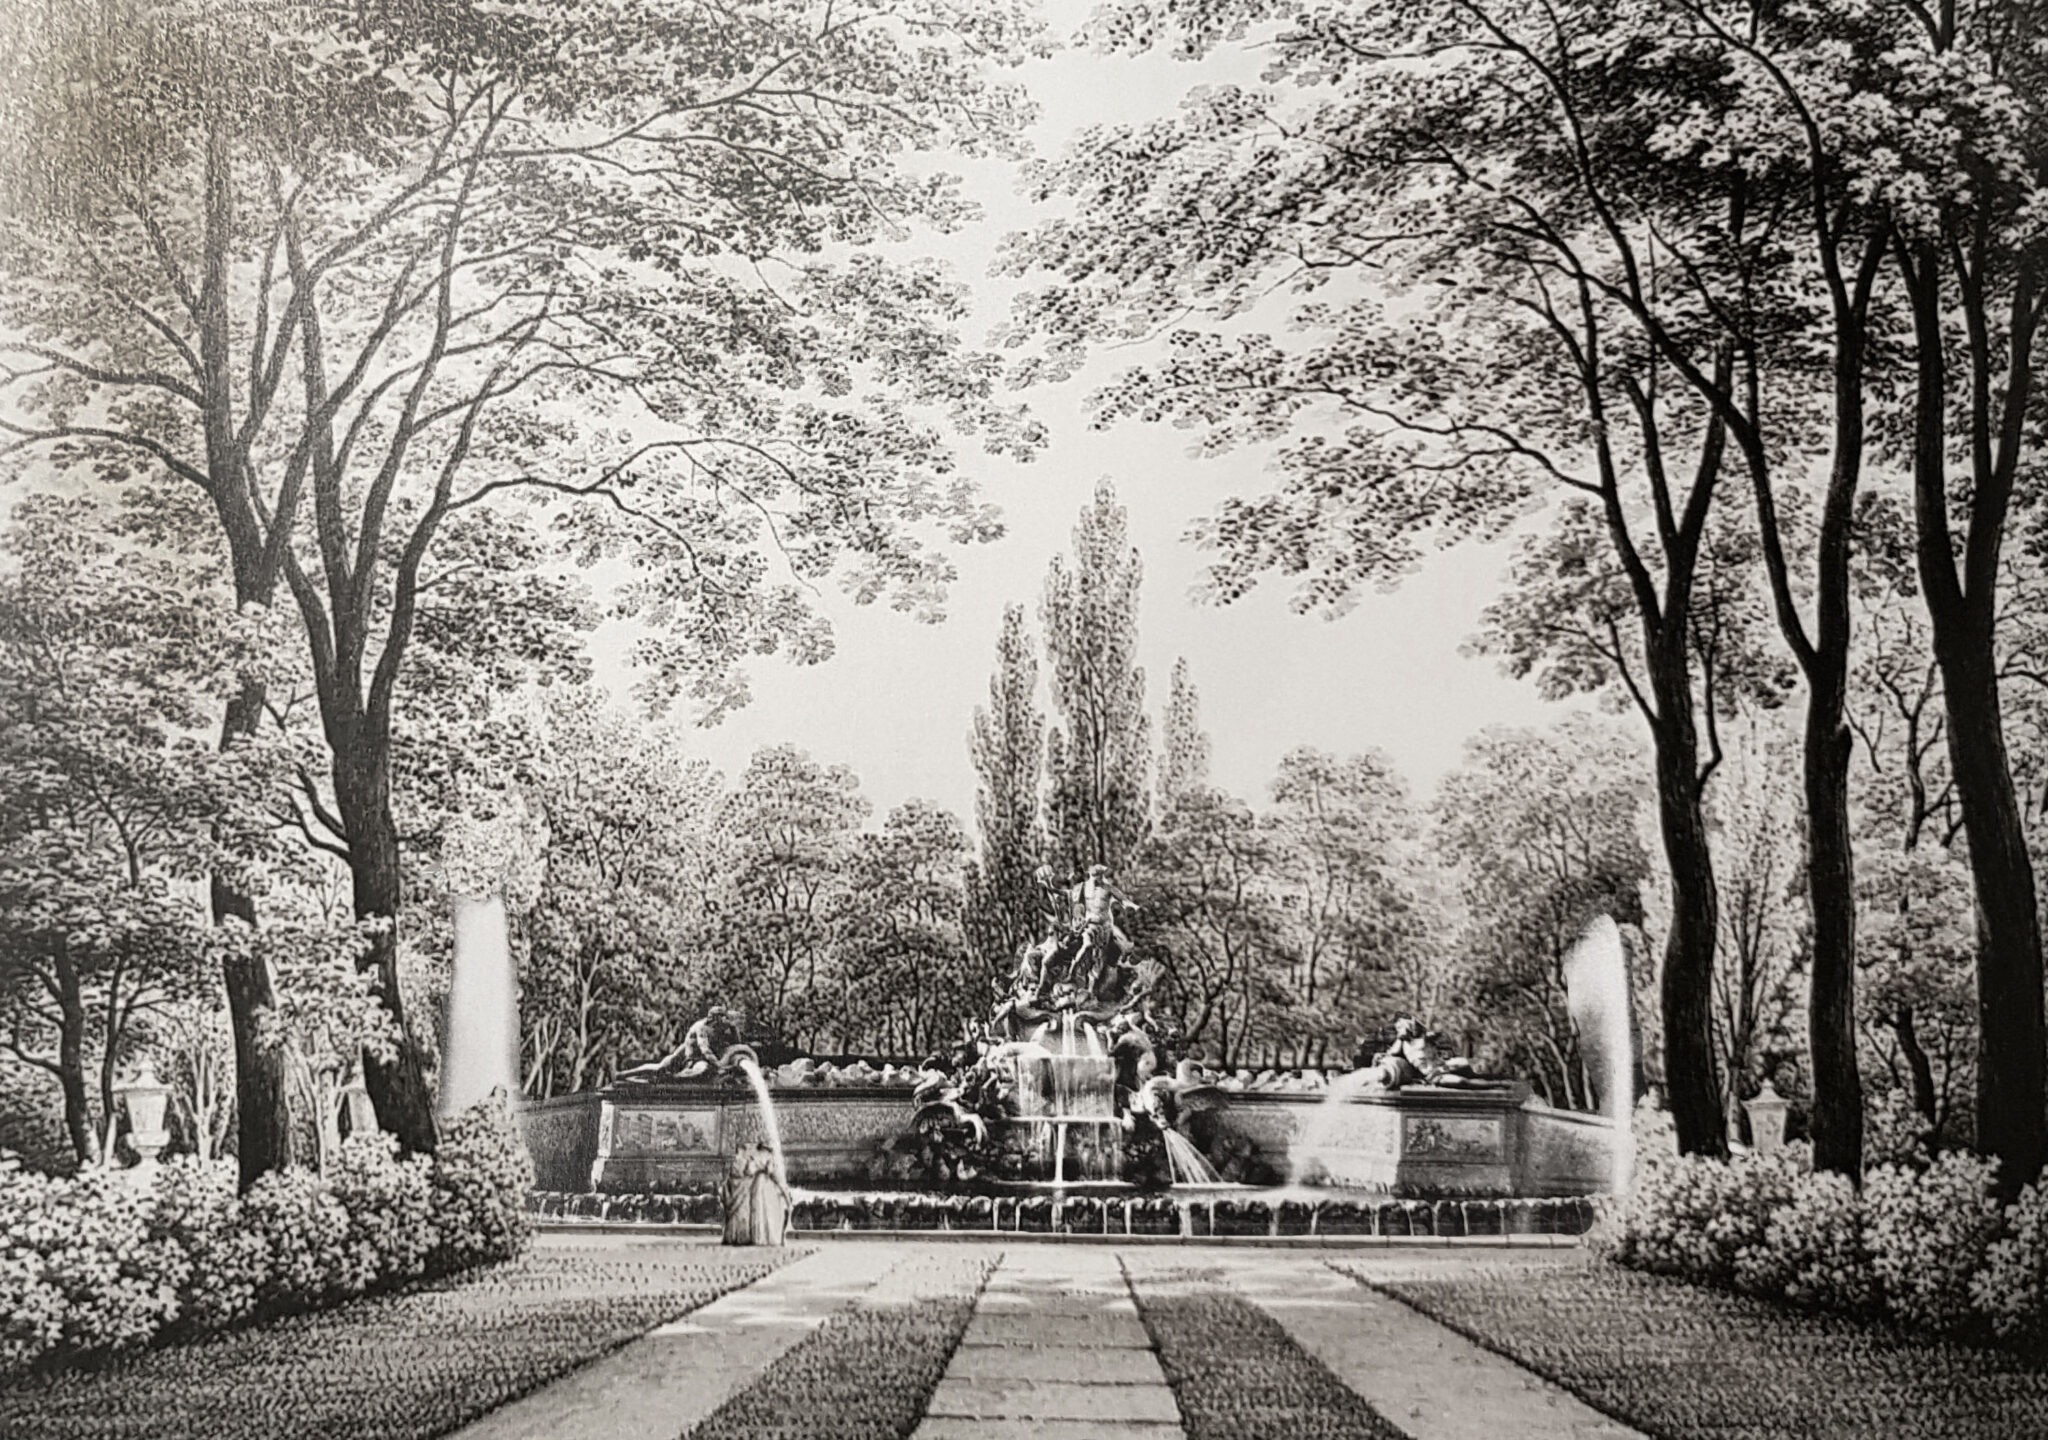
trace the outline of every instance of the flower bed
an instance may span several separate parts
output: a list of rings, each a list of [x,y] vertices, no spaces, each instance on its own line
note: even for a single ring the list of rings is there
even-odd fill
[[[236,1195],[232,1167],[173,1160],[149,1176],[97,1168],[61,1181],[10,1167],[0,1168],[0,1372],[135,1349],[160,1338],[182,1337],[323,1305],[516,1255],[530,1232],[522,1200],[531,1172],[502,1100],[455,1119],[435,1156],[398,1160],[387,1136],[351,1137],[329,1178],[297,1170],[263,1176],[245,1195]]]
[[[1868,1173],[1860,1193],[1839,1175],[1806,1173],[1803,1150],[1790,1148],[1770,1158],[1746,1157],[1730,1163],[1695,1156],[1647,1166],[1633,1194],[1601,1225],[1598,1249],[1620,1265],[1807,1307],[1888,1316],[1911,1328],[2039,1345],[2048,1339],[2048,1191],[2029,1186],[2012,1206],[2000,1208],[1992,1197],[1993,1163],[1965,1153],[1951,1153],[1924,1167],[1881,1166]]]
[[[1648,1434],[1686,1440],[1943,1440],[1949,1437],[2048,1435],[2048,1369],[2014,1352],[1914,1337],[1890,1325],[1838,1314],[1790,1310],[1752,1298],[1595,1263],[1370,1284],[1581,1396],[1595,1407]],[[1339,1266],[1363,1280],[1365,1266]]]
[[[692,1440],[902,1440],[914,1431],[971,1318],[978,1297],[996,1257],[957,1255],[929,1256],[899,1265],[855,1308],[835,1315],[772,1363],[750,1386],[730,1399],[689,1433]]]
[[[329,1310],[281,1318],[189,1344],[160,1347],[104,1367],[29,1374],[0,1389],[0,1432],[15,1440],[129,1440],[142,1436],[204,1436],[211,1440],[273,1440],[280,1436],[346,1440],[421,1440],[441,1435],[616,1348],[645,1331],[755,1280],[798,1254],[687,1244],[637,1251],[631,1260],[547,1249],[508,1263]]]
[[[1296,1437],[1300,1440],[1401,1440],[1404,1434],[1291,1340],[1276,1321],[1248,1301],[1224,1293],[1158,1294],[1135,1288],[1137,1306],[1173,1392],[1188,1440],[1262,1440],[1266,1437]]]

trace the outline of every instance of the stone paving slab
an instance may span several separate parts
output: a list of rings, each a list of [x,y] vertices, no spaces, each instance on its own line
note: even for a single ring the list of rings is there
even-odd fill
[[[1001,1418],[995,1419],[933,1418],[925,1420],[914,1434],[914,1440],[1184,1440],[1184,1432],[1180,1424],[1163,1422]]]
[[[1075,1317],[1022,1311],[991,1313],[977,1311],[962,1339],[963,1346],[1069,1347],[1084,1343],[1091,1348],[1123,1348],[1150,1350],[1151,1342],[1135,1314],[1099,1314],[1080,1329]],[[1085,1333],[1085,1342],[1077,1338]]]
[[[1599,1413],[1572,1394],[1413,1310],[1370,1289],[1320,1259],[1290,1257],[1288,1263],[1223,1256],[1215,1259],[1209,1273],[1272,1315],[1296,1343],[1414,1440],[1625,1440],[1643,1440],[1639,1433]],[[1165,1266],[1148,1265],[1148,1256],[1131,1260],[1132,1275],[1148,1288],[1170,1289],[1176,1282]],[[1346,1261],[1359,1274],[1372,1274],[1372,1261]]]
[[[962,1342],[930,1400],[916,1440],[1184,1440],[1177,1407],[1137,1313],[1116,1252],[1022,1249],[1008,1253],[988,1282]]]
[[[1068,1380],[1089,1384],[1142,1385],[1157,1384],[1162,1375],[1156,1359],[1149,1350],[1127,1347],[1099,1347],[1094,1345],[1032,1346],[971,1346],[962,1344],[947,1371],[948,1377],[970,1380],[993,1379],[1041,1382]]]
[[[756,1379],[771,1363],[835,1312],[856,1301],[911,1252],[909,1247],[892,1244],[872,1248],[828,1247],[785,1266],[744,1289],[731,1292],[546,1387],[490,1413],[453,1434],[454,1440],[674,1440]]]
[[[1160,1376],[1158,1383],[1100,1383],[986,1378],[968,1379],[955,1377],[950,1370],[932,1395],[926,1414],[934,1418],[994,1418],[1135,1420],[1178,1423],[1179,1411],[1154,1359],[1153,1373]]]

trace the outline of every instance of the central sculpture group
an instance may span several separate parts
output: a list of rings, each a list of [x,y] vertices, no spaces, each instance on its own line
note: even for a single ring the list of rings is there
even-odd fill
[[[1157,959],[1138,959],[1118,915],[1140,908],[1117,889],[1105,864],[1092,864],[1078,880],[1064,881],[1043,865],[1035,874],[1042,909],[1040,937],[1024,946],[984,1022],[964,1024],[958,1043],[920,1063],[912,1091],[912,1125],[885,1149],[896,1179],[955,1187],[1116,1182],[1144,1186],[1214,1182],[1219,1176],[1198,1139],[1217,1140],[1217,1127],[1198,1118],[1228,1104],[1228,1093],[1183,1052],[1184,1036],[1164,993],[1167,971]],[[1421,1023],[1403,1016],[1384,1050],[1361,1049],[1349,1090],[1397,1090],[1409,1085],[1486,1086],[1463,1060],[1446,1060]],[[662,1060],[621,1073],[620,1082],[711,1080],[760,1067],[735,1014],[715,1005]]]

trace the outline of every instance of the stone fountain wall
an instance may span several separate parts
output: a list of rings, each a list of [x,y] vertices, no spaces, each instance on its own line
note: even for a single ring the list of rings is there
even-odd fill
[[[1320,1142],[1314,1162],[1324,1182],[1400,1195],[1577,1196],[1610,1189],[1613,1131],[1605,1118],[1531,1105],[1525,1086],[1483,1091],[1413,1087],[1393,1095],[1365,1095],[1337,1103],[1328,1115],[1320,1092],[1242,1092],[1191,1127],[1211,1154],[1243,1153],[1284,1181],[1312,1120]],[[758,1110],[744,1086],[677,1084],[616,1087],[524,1104],[520,1120],[536,1169],[536,1188],[543,1191],[627,1193],[699,1189],[718,1183],[734,1148],[763,1138]],[[857,1185],[869,1182],[871,1162],[884,1144],[905,1132],[912,1112],[907,1088],[837,1086],[778,1090],[774,1095],[790,1181],[799,1186]]]

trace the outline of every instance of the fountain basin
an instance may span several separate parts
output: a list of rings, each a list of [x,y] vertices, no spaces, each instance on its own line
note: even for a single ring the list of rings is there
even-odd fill
[[[1319,1093],[1250,1091],[1230,1094],[1228,1107],[1194,1117],[1194,1138],[1231,1176],[1303,1180],[1400,1198],[1581,1196],[1607,1191],[1613,1174],[1614,1126],[1603,1117],[1542,1107],[1518,1084],[1477,1091],[1415,1085],[1394,1093],[1359,1095],[1327,1104]],[[745,1084],[652,1083],[610,1087],[521,1105],[521,1122],[541,1191],[619,1194],[685,1190],[716,1186],[737,1147],[766,1138],[754,1098]],[[908,1095],[901,1086],[776,1089],[773,1093],[790,1183],[800,1187],[870,1184],[879,1152],[911,1128]],[[1314,1156],[1301,1154],[1312,1124],[1316,1130]]]

